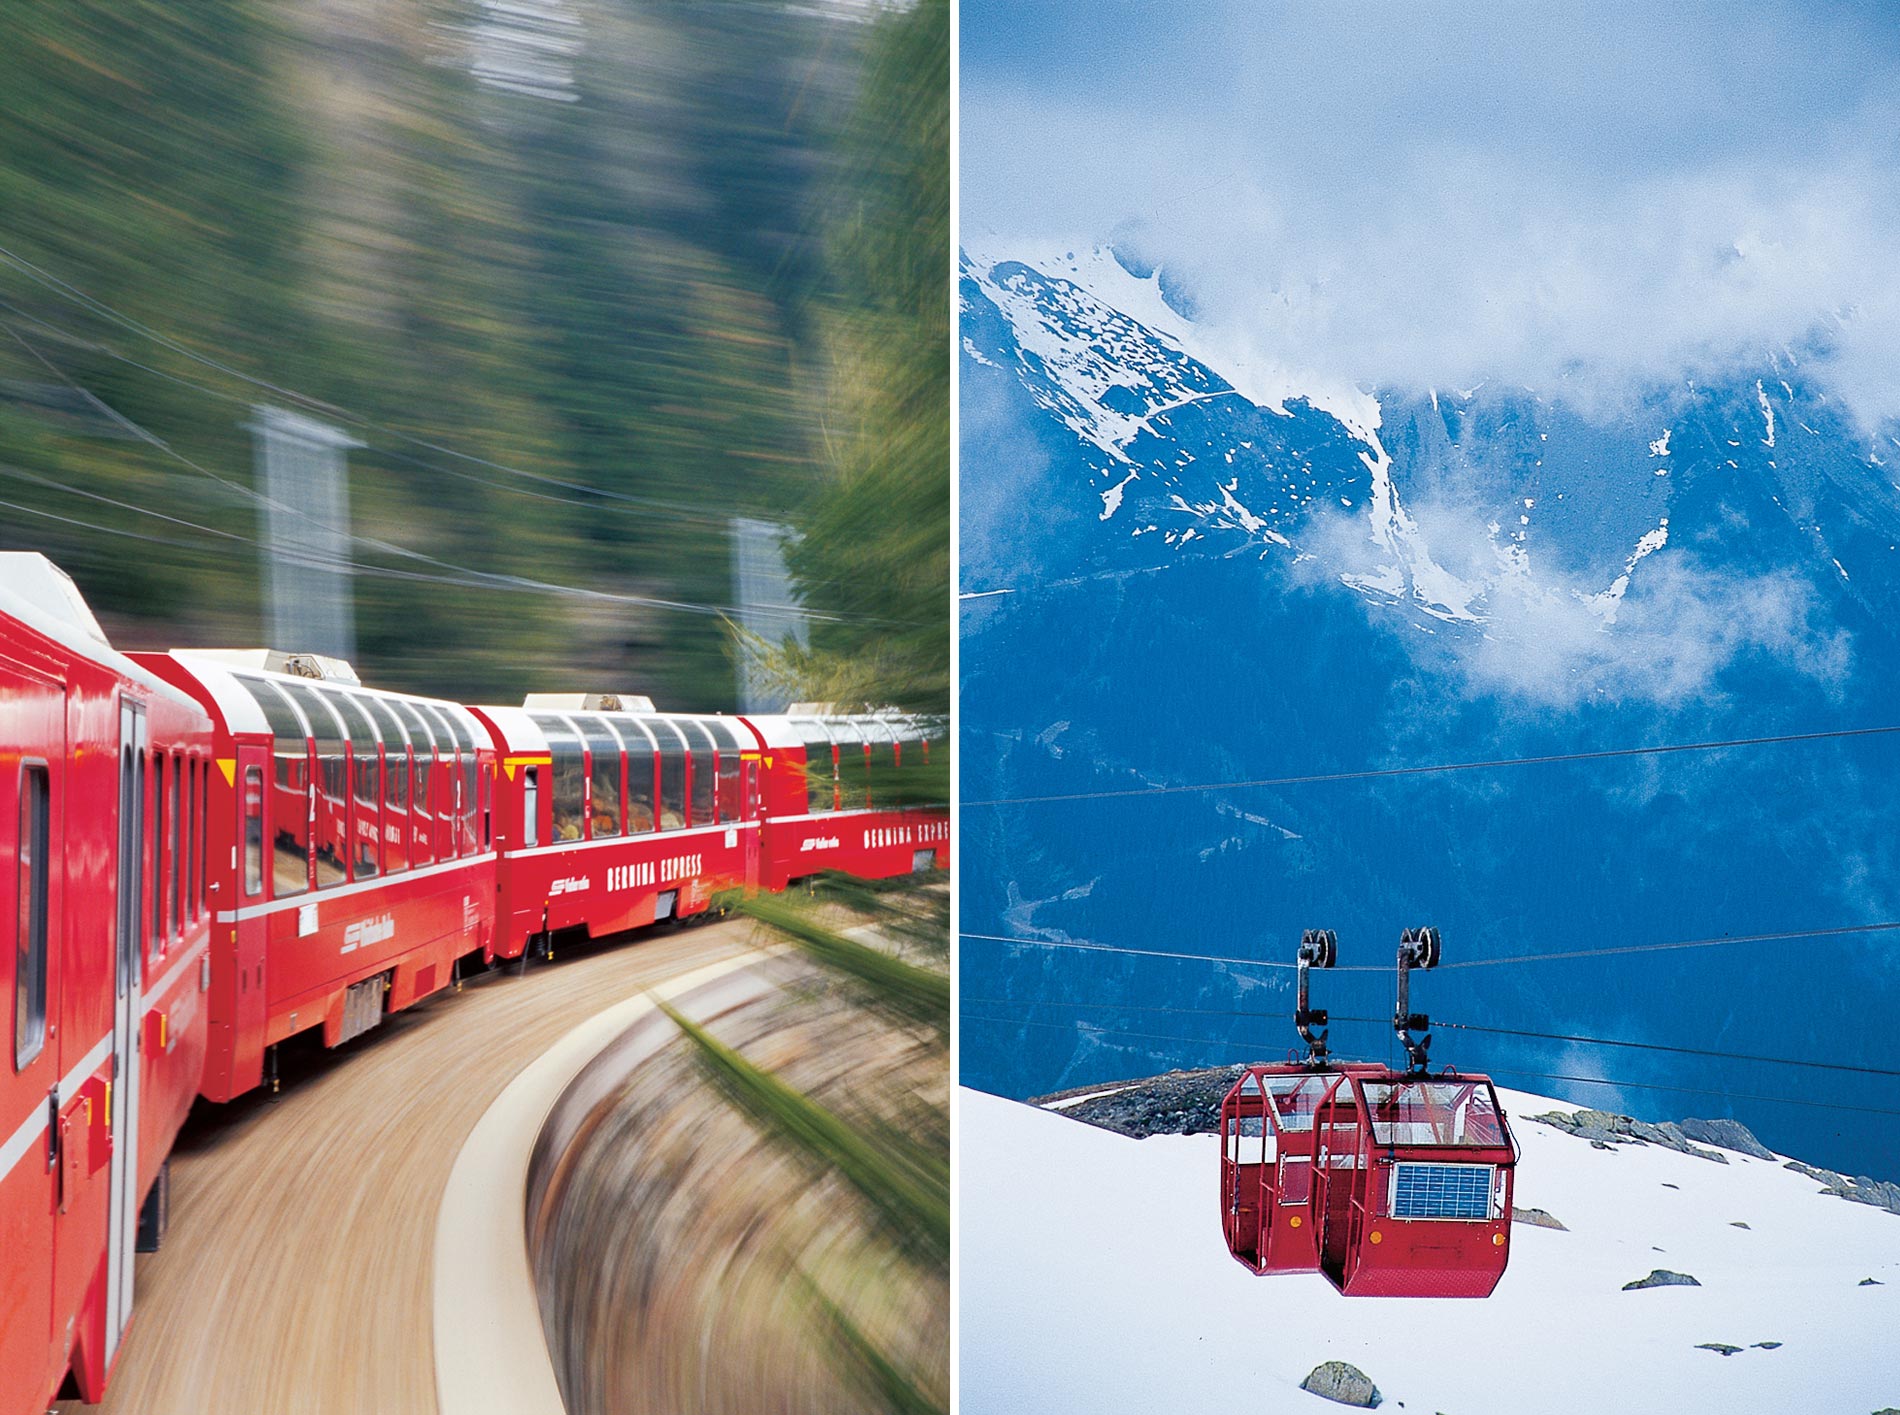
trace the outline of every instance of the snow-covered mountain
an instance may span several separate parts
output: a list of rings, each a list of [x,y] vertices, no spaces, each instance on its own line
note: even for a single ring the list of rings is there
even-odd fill
[[[964,255],[961,281],[962,733],[963,929],[963,972],[965,1079],[1021,1096],[1154,1065],[1228,1061],[1285,1044],[1283,981],[1250,968],[1036,948],[1069,941],[1286,962],[1303,927],[1336,927],[1350,961],[1385,962],[1402,925],[1438,924],[1456,960],[1900,921],[1900,736],[1880,735],[1709,753],[995,808],[998,799],[1293,777],[1900,723],[1900,438],[1862,429],[1806,370],[1812,351],[1779,348],[1716,376],[1586,397],[1573,388],[1361,389],[1306,376],[1235,322],[1206,320],[1164,270],[1100,249]],[[1900,977],[1882,933],[1449,974],[1433,981],[1435,1011],[1478,1025],[1883,1066]],[[1722,1097],[1769,1141],[1843,1169],[1900,1176],[1895,1128],[1852,1116],[1896,1108],[1879,1078],[1465,1033],[1461,1060],[1564,1081],[1577,1100],[1661,1115],[1689,1104],[1651,1085]],[[1389,1013],[1388,981],[1345,980],[1340,1013]]]
[[[1218,1138],[1203,1134],[1130,1139],[1051,1112],[966,1089],[959,1093],[960,1402],[972,1415],[1021,1410],[1098,1415],[1235,1408],[1316,1415],[1341,1408],[1299,1388],[1323,1362],[1348,1361],[1378,1385],[1383,1409],[1470,1415],[1576,1415],[1580,1412],[1869,1412],[1900,1405],[1900,1216],[1826,1194],[1815,1181],[1770,1159],[1721,1150],[1725,1164],[1649,1144],[1601,1147],[1526,1117],[1565,1107],[1540,1095],[1500,1092],[1522,1147],[1516,1207],[1542,1210],[1564,1227],[1514,1226],[1509,1268],[1487,1301],[1343,1299],[1319,1276],[1254,1277],[1227,1255],[1217,1209]],[[1659,1268],[1693,1277],[1699,1285],[1625,1289]]]

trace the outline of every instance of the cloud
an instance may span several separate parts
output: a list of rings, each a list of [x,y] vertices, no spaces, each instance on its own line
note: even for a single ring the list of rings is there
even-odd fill
[[[1759,657],[1834,691],[1846,678],[1853,659],[1850,636],[1830,622],[1810,583],[1793,573],[1746,573],[1723,569],[1682,548],[1665,545],[1632,561],[1628,575],[1608,587],[1577,573],[1553,568],[1499,537],[1497,524],[1467,506],[1428,503],[1407,508],[1416,540],[1442,582],[1452,585],[1475,621],[1436,624],[1429,640],[1407,633],[1403,640],[1419,655],[1447,654],[1469,690],[1537,709],[1623,703],[1678,709],[1718,695],[1723,671]],[[1365,519],[1341,513],[1318,524],[1307,542],[1318,557],[1305,568],[1393,584],[1391,551],[1366,533]],[[1373,616],[1395,623],[1383,598],[1368,605]]]
[[[1501,377],[1595,409],[1657,383],[1716,374],[1788,350],[1871,431],[1900,408],[1900,113],[1895,27],[1853,9],[1817,16],[1784,5],[1699,14],[1507,6],[1474,25],[1467,11],[1413,7],[1232,8],[1159,37],[1135,18],[1084,35],[1048,20],[1007,58],[1007,13],[989,14],[990,47],[965,48],[961,166],[967,237],[999,249],[1013,240],[1123,241],[1164,265],[1188,288],[1209,331],[1268,360],[1385,387],[1454,388]],[[965,35],[988,13],[966,6]]]

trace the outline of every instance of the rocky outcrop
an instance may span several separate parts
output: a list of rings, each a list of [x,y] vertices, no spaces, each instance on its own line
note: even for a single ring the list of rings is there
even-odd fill
[[[1512,1222],[1522,1224],[1560,1231],[1568,1231],[1565,1225],[1546,1211],[1538,1208],[1512,1208]]]
[[[1725,1357],[1740,1353],[1745,1348],[1719,1342],[1697,1344],[1696,1349],[1709,1350]]]
[[[1689,1139],[1735,1151],[1758,1159],[1775,1160],[1774,1153],[1761,1144],[1747,1127],[1732,1119],[1703,1120],[1690,1118],[1679,1122],[1679,1129]]]
[[[1672,1122],[1653,1124],[1595,1109],[1584,1109],[1571,1113],[1556,1111],[1528,1117],[1532,1121],[1550,1125],[1576,1137],[1586,1139],[1599,1148],[1607,1148],[1619,1144],[1652,1144],[1723,1164],[1729,1163],[1725,1154],[1695,1145],[1682,1128]]]
[[[1654,1270],[1646,1277],[1625,1284],[1622,1290],[1627,1291],[1666,1286],[1686,1286],[1701,1287],[1699,1281],[1690,1275],[1667,1270]]]
[[[1078,1088],[1033,1098],[1030,1104],[1056,1110],[1069,1117],[1137,1139],[1156,1134],[1189,1134],[1218,1132],[1221,1101],[1245,1068],[1234,1066],[1190,1071],[1176,1071],[1131,1082]]]
[[[1354,1365],[1339,1361],[1328,1361],[1315,1368],[1301,1384],[1301,1389],[1337,1403],[1362,1408],[1374,1408],[1382,1402],[1382,1396],[1370,1379]]]
[[[1900,1216],[1900,1184],[1863,1176],[1851,1178],[1835,1172],[1807,1165],[1799,1161],[1790,1160],[1785,1163],[1784,1168],[1800,1173],[1822,1184],[1825,1192],[1855,1202],[1885,1209]]]

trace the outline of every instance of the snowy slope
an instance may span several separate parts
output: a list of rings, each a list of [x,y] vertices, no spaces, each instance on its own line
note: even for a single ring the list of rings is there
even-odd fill
[[[1551,1212],[1569,1232],[1516,1225],[1509,1270],[1489,1301],[1342,1299],[1321,1277],[1254,1277],[1227,1256],[1216,1211],[1218,1141],[1209,1135],[1127,1138],[1036,1108],[966,1089],[959,1092],[960,1403],[967,1415],[1020,1411],[1106,1415],[1225,1409],[1316,1414],[1343,1408],[1298,1389],[1306,1374],[1326,1359],[1353,1362],[1377,1383],[1386,1409],[1466,1415],[1533,1415],[1537,1412],[1862,1413],[1900,1404],[1900,1216],[1822,1194],[1809,1178],[1730,1151],[1726,1165],[1651,1146],[1602,1149],[1522,1117],[1568,1106],[1536,1096],[1500,1091],[1523,1150],[1515,1202]],[[1703,1286],[1621,1290],[1658,1267],[1694,1275]],[[1744,1347],[1733,1357],[1697,1349],[1701,1342]]]

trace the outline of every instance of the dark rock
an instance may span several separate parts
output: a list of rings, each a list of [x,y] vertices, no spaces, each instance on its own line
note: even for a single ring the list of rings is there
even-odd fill
[[[1662,1187],[1666,1187],[1677,1190],[1680,1190],[1680,1186],[1672,1183],[1666,1182],[1662,1182]]]
[[[1723,1343],[1703,1343],[1697,1345],[1696,1349],[1710,1350],[1725,1357],[1740,1353],[1744,1348]]]
[[[1851,1178],[1830,1170],[1821,1169],[1790,1159],[1783,1167],[1811,1178],[1824,1186],[1824,1192],[1855,1202],[1885,1209],[1900,1216],[1900,1184],[1878,1180],[1866,1176]]]
[[[1859,1286],[1886,1285],[1879,1280],[1869,1277],[1860,1281]]]
[[[1030,1103],[1048,1108],[1051,1103],[1112,1088],[1113,1092],[1059,1108],[1061,1114],[1135,1139],[1157,1134],[1218,1133],[1221,1101],[1245,1068],[1232,1066],[1176,1072],[1121,1083],[1107,1082],[1033,1098]]]
[[[1328,1361],[1315,1368],[1300,1385],[1302,1389],[1336,1403],[1363,1408],[1374,1408],[1381,1402],[1382,1397],[1369,1377],[1353,1365],[1339,1361]]]
[[[1576,1137],[1586,1139],[1599,1148],[1606,1148],[1612,1144],[1654,1144],[1707,1160],[1727,1164],[1727,1157],[1719,1152],[1695,1145],[1680,1127],[1670,1121],[1658,1125],[1603,1111],[1586,1109],[1567,1114],[1558,1110],[1527,1118],[1533,1121],[1551,1125]]]
[[[1514,1206],[1512,1210],[1512,1222],[1561,1231],[1568,1231],[1566,1226],[1546,1211],[1536,1208],[1518,1208]]]
[[[1680,1130],[1689,1139],[1724,1148],[1758,1159],[1772,1160],[1776,1157],[1740,1122],[1730,1119],[1707,1120],[1685,1119],[1679,1123]]]
[[[1778,1341],[1765,1341],[1751,1344],[1757,1348],[1767,1350],[1773,1350],[1778,1349],[1784,1344]]]
[[[1743,1221],[1731,1221],[1730,1225],[1745,1230],[1750,1230],[1750,1225]]]
[[[1700,1287],[1699,1281],[1690,1275],[1659,1269],[1653,1271],[1646,1277],[1624,1285],[1622,1290],[1626,1291],[1676,1285]]]

